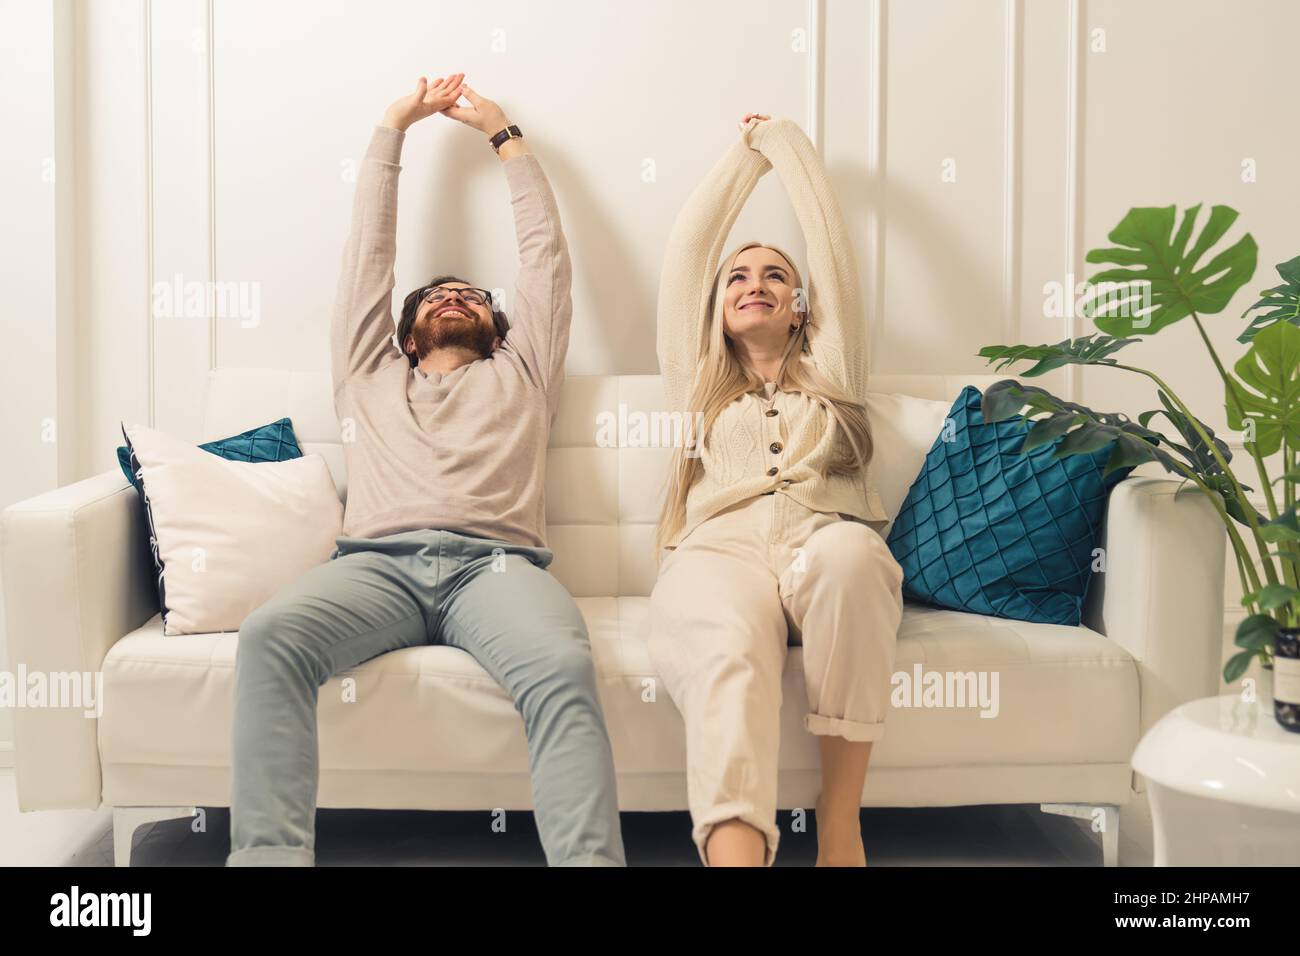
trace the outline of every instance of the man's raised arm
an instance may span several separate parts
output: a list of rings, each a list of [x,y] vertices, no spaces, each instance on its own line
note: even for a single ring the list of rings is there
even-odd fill
[[[464,74],[456,73],[430,84],[421,76],[414,92],[395,101],[385,112],[382,123],[375,128],[359,170],[351,218],[351,232],[345,248],[331,324],[331,349],[334,392],[351,376],[372,373],[387,362],[402,358],[392,341],[395,330],[391,302],[394,279],[398,185],[401,150],[407,128],[416,121],[444,110],[458,99]]]
[[[519,257],[513,299],[505,304],[512,323],[504,344],[519,356],[532,381],[555,401],[563,375],[572,316],[572,267],[556,200],[542,166],[524,138],[512,136],[499,145],[498,153],[509,189],[515,225]],[[516,130],[498,103],[481,96],[466,84],[460,87],[470,107],[452,106],[443,112],[490,137],[508,129]]]
[[[382,125],[375,127],[359,171],[352,211],[350,235],[346,243],[331,324],[331,349],[334,392],[351,376],[373,372],[386,361],[401,357],[392,342],[394,327],[390,298],[393,291],[399,163],[405,131]]]

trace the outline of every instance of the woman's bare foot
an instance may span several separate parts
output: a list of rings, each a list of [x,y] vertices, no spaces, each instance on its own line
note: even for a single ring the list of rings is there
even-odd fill
[[[816,804],[816,817],[818,848],[816,866],[841,867],[863,867],[867,865],[862,837],[858,806],[854,806],[837,809],[824,805],[824,795],[819,795]]]

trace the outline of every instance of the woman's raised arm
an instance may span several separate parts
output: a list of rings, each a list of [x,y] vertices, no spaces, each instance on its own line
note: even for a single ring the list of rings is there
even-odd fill
[[[750,135],[749,144],[764,155],[780,177],[796,213],[805,240],[809,274],[806,295],[812,314],[806,337],[814,363],[825,374],[859,400],[865,400],[867,369],[865,316],[857,264],[847,227],[820,157],[800,127],[788,118],[759,123]]]
[[[745,125],[741,139],[729,148],[690,195],[679,213],[669,238],[662,266],[657,308],[657,350],[667,399],[672,410],[684,410],[692,392],[707,325],[705,311],[724,241],[758,180],[772,167],[767,160],[752,148],[748,138],[755,124]]]

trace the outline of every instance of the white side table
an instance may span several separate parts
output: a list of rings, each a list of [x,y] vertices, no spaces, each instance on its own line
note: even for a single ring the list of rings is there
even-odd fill
[[[1263,703],[1243,702],[1237,695],[1198,699],[1177,707],[1155,724],[1141,740],[1132,758],[1132,767],[1146,778],[1150,793],[1154,842],[1154,861],[1156,866],[1300,866],[1300,735],[1283,730],[1273,717],[1271,698]]]

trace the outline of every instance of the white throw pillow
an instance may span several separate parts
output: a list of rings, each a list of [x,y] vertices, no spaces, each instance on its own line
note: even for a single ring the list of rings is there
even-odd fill
[[[168,635],[237,631],[246,616],[299,574],[329,559],[342,528],[343,506],[327,465],[318,453],[282,462],[233,462],[143,425],[123,426],[141,470],[155,556],[162,568],[160,590],[164,600],[164,633]]]
[[[881,532],[886,537],[913,483],[921,471],[926,455],[941,431],[951,409],[952,402],[928,400],[906,395],[868,392],[866,404],[874,445],[871,472],[875,485],[890,520]]]

